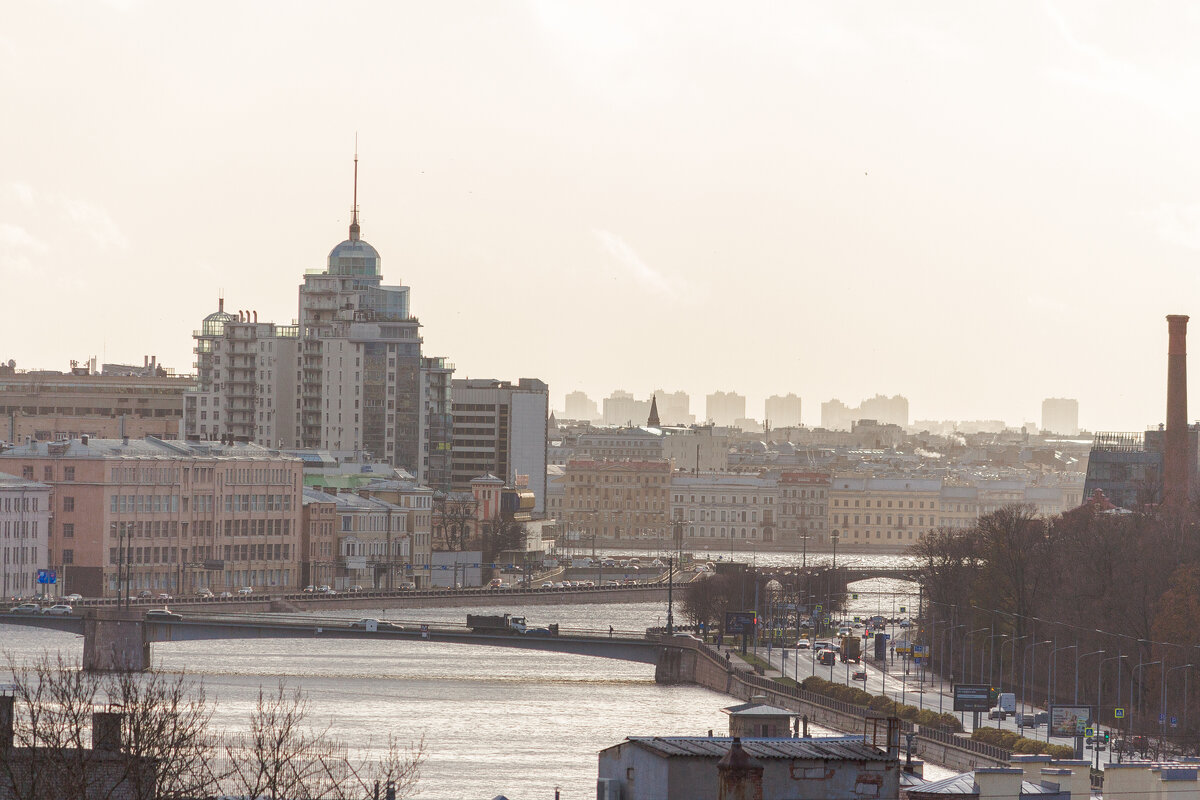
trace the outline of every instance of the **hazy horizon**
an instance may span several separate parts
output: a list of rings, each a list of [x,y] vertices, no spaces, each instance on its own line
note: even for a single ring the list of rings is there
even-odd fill
[[[819,424],[821,403],[835,397],[851,406],[877,393],[906,395],[912,419],[1039,421],[1042,398],[1077,398],[1081,427],[1138,431],[1165,418],[1167,313],[1189,313],[1197,285],[1200,215],[1193,144],[1200,133],[1199,9],[1181,2],[1141,7],[1094,3],[872,4],[561,3],[159,4],[133,0],[12,4],[0,35],[5,168],[0,175],[0,273],[8,289],[0,356],[25,368],[66,369],[71,358],[140,363],[147,353],[181,373],[192,372],[191,333],[224,293],[227,310],[255,309],[262,320],[290,323],[297,315],[297,286],[347,234],[355,134],[359,143],[362,236],[381,252],[384,283],[409,285],[428,355],[447,357],[460,377],[541,378],[557,400],[578,389],[598,402],[618,387],[643,397],[653,388],[688,391],[699,418],[709,391],[746,393],[748,417],[760,417],[766,395],[797,393],[807,425]],[[1193,366],[1191,419],[1200,417],[1199,364]]]

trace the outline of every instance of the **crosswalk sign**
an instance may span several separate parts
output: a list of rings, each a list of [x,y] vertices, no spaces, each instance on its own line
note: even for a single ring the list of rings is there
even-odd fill
[[[860,598],[859,597],[858,593],[852,593],[851,599],[853,600],[857,600]]]
[[[1125,709],[1121,707],[1114,708],[1113,715],[1115,719],[1123,719],[1125,716]]]

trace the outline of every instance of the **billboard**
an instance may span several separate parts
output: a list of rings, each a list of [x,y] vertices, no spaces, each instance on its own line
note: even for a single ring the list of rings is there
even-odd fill
[[[752,632],[755,626],[756,616],[754,612],[740,611],[727,611],[725,615],[725,623],[724,634],[739,634]]]
[[[39,569],[37,572],[37,584],[57,584],[57,575],[55,570]]]
[[[956,684],[954,688],[953,710],[967,712],[986,712],[990,710],[990,698],[991,686],[984,684]]]
[[[1049,735],[1068,738],[1083,734],[1093,717],[1092,706],[1068,705],[1051,705],[1049,715]]]

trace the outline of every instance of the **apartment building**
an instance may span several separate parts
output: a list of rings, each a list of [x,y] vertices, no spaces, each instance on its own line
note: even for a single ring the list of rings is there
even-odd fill
[[[708,421],[718,426],[725,426],[738,427],[738,421],[746,418],[746,396],[733,392],[718,391],[706,396],[706,417]]]
[[[779,541],[790,545],[800,551],[809,546],[822,546],[828,541],[828,527],[829,492],[831,483],[829,475],[822,473],[796,472],[782,472],[778,480],[778,499]]]
[[[48,547],[51,507],[51,486],[28,478],[0,472],[0,548],[4,557],[0,566],[0,591],[3,598],[31,596],[44,589],[50,590],[54,587],[39,586],[37,582],[38,571],[49,567]]]
[[[403,567],[406,580],[415,582],[420,589],[430,585],[431,556],[433,547],[433,520],[435,492],[430,488],[410,480],[380,479],[369,483],[358,490],[358,494],[390,503],[397,511],[392,512],[405,518],[404,526],[409,537],[408,558]],[[393,581],[401,580],[398,568]]]
[[[300,460],[253,444],[186,443],[156,439],[82,439],[31,443],[0,453],[0,470],[53,487],[47,563],[60,574],[61,592],[113,598],[118,591],[190,593],[205,587],[215,592],[248,586],[281,590],[295,589],[299,582],[302,473]]]
[[[634,539],[666,542],[671,534],[668,525],[671,467],[668,461],[629,461],[573,460],[567,463],[564,478],[565,483],[564,514],[566,524],[583,543],[592,539],[617,541]]]
[[[384,501],[348,492],[328,494],[309,489],[305,492],[311,503],[332,504],[334,508],[336,545],[336,564],[331,586],[339,590],[348,590],[358,585],[364,588],[393,588],[403,581],[412,580],[412,541],[407,527],[408,515],[399,507]]]
[[[473,479],[486,474],[497,476],[508,485],[532,490],[536,499],[535,513],[542,513],[545,509],[548,422],[549,418],[549,388],[539,379],[523,378],[516,383],[491,379],[456,379],[452,381],[453,444],[452,453],[453,488],[457,491],[468,490]]]
[[[832,537],[836,537],[839,546],[851,551],[855,547],[908,545],[918,540],[928,531],[939,525],[942,483],[940,479],[833,477],[830,483],[828,528]]]
[[[685,545],[696,546],[730,544],[734,539],[740,544],[757,543],[774,544],[779,541],[778,515],[779,483],[775,476],[758,476],[731,474],[710,474],[690,475],[678,473],[672,476],[670,487],[670,518],[672,525],[682,525]]]
[[[775,395],[768,397],[764,403],[764,419],[769,422],[772,428],[800,427],[802,425],[801,418],[801,398],[790,392],[787,396]]]
[[[338,547],[336,531],[337,522],[336,505],[331,496],[319,490],[307,488],[303,490],[300,547],[300,577],[298,583],[303,586],[332,586],[336,575]]]
[[[624,427],[608,429],[591,429],[577,436],[572,456],[581,460],[656,461],[664,458],[663,449],[664,435],[660,432],[639,427]]]

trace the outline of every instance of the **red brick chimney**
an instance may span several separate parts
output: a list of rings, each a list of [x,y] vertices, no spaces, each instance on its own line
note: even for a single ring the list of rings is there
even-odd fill
[[[1163,501],[1165,505],[1179,509],[1186,505],[1189,498],[1190,474],[1188,454],[1186,350],[1186,331],[1189,317],[1185,315],[1168,315],[1169,340],[1168,355],[1167,413],[1164,440],[1163,473]]]

